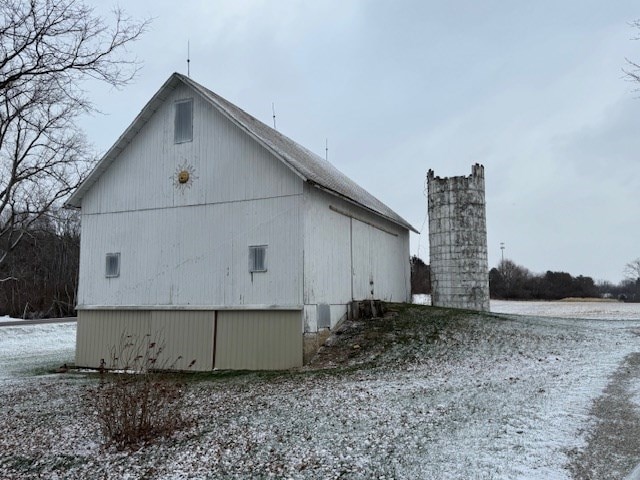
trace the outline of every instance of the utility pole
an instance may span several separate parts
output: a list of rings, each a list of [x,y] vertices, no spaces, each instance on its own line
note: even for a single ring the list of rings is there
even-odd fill
[[[504,256],[505,244],[504,242],[500,242],[501,256],[501,263],[504,263]]]

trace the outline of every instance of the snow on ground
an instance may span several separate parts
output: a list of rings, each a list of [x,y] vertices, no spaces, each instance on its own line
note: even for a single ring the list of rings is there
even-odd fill
[[[12,322],[20,320],[22,319],[19,319],[13,318],[7,315],[3,316],[0,316],[0,323],[7,322]]]
[[[499,313],[559,318],[594,319],[617,320],[625,319],[634,320],[640,320],[640,303],[628,303],[608,301],[604,302],[584,301],[520,301],[490,300],[490,310],[494,313]],[[431,296],[427,294],[419,294],[411,296],[413,304],[431,305]]]
[[[491,312],[549,317],[618,320],[626,319],[633,320],[640,320],[640,303],[572,301],[515,301],[491,300]]]
[[[15,381],[32,371],[38,371],[44,368],[57,367],[65,363],[72,363],[75,355],[75,343],[76,323],[71,323],[0,327],[0,390],[3,382],[11,380]]]
[[[584,433],[594,424],[588,409],[607,384],[608,379],[628,354],[639,351],[640,320],[609,322],[598,320],[547,319],[524,316],[504,317],[458,314],[446,310],[417,307],[395,320],[400,328],[391,334],[387,349],[373,358],[367,357],[367,344],[354,351],[354,361],[346,367],[329,370],[304,369],[296,372],[214,375],[191,385],[188,411],[195,424],[191,430],[137,451],[121,453],[104,447],[92,413],[79,400],[96,378],[81,374],[26,376],[25,371],[72,358],[74,324],[0,328],[0,390],[0,406],[5,414],[0,419],[0,478],[238,478],[264,477],[289,478],[569,479],[567,452],[585,447]],[[383,329],[385,325],[371,321],[364,328]]]

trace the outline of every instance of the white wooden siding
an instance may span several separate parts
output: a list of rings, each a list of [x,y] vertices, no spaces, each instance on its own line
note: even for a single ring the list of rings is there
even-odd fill
[[[78,317],[76,351],[76,365],[82,367],[99,368],[103,359],[106,367],[123,367],[121,358],[117,359],[123,347],[123,340],[139,342],[143,347],[152,341],[165,346],[156,363],[160,367],[182,370],[201,371],[211,370],[213,363],[214,323],[214,312],[202,311],[135,311],[117,310],[99,311],[78,311]],[[194,359],[193,365],[189,366]]]
[[[157,305],[189,306],[266,304],[302,305],[302,180],[268,152],[187,87],[181,85],[165,101],[137,135],[86,194],[82,202],[82,228],[78,306]],[[193,142],[174,144],[174,101],[192,97],[194,101]],[[248,245],[268,245],[267,272],[250,274],[248,270]],[[121,269],[118,278],[104,278],[105,253],[120,252]],[[191,170],[191,184],[184,188],[175,186],[176,174],[183,167]]]
[[[352,223],[353,255],[353,296],[355,300],[370,299],[376,299],[388,301],[407,301],[406,269],[404,264],[409,265],[409,254],[403,247],[404,236],[400,233],[396,236],[353,218]]]
[[[304,280],[304,304],[313,304],[324,303],[331,304],[347,304],[351,299],[351,255],[350,232],[350,219],[329,209],[330,200],[315,188],[307,187],[305,197],[304,236],[304,267],[305,271]]]
[[[219,311],[217,318],[215,369],[233,369],[264,370],[285,369],[302,366],[303,341],[301,311]]]
[[[305,333],[314,333],[323,328],[318,325],[318,304],[312,304],[310,305],[305,305],[303,311],[303,320]],[[329,305],[330,319],[330,323],[329,328],[331,329],[335,328],[338,323],[346,319],[348,312],[348,305],[344,303],[345,304]]]
[[[302,194],[302,180],[255,141],[228,120],[213,107],[198,97],[188,87],[181,85],[160,107],[131,142],[85,195],[82,201],[82,214],[147,209],[234,201]],[[179,144],[174,144],[174,101],[194,97],[194,108],[193,141]],[[180,168],[185,165],[194,169],[191,186],[181,189],[174,187],[174,178]]]
[[[340,320],[341,311],[333,306],[344,305],[353,299],[358,300],[370,298],[401,302],[410,300],[409,234],[407,230],[368,211],[311,186],[305,186],[304,243],[304,309],[305,331],[316,332],[316,305],[322,303],[331,304],[331,326]],[[372,281],[374,293],[371,295]]]
[[[91,215],[83,215],[82,223],[79,306],[175,305],[179,306],[198,305],[302,305],[302,268],[301,199],[297,196],[166,209]],[[249,273],[248,264],[249,245],[268,245],[267,272]],[[120,252],[120,275],[116,278],[105,278],[105,254],[109,252]]]

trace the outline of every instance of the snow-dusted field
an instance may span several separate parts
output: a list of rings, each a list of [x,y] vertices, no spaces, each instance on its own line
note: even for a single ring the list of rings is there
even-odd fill
[[[490,307],[492,313],[499,313],[560,318],[591,319],[624,320],[640,320],[640,303],[573,301],[518,301],[490,300]],[[412,303],[424,305],[431,305],[431,295],[418,294],[413,296]]]
[[[549,317],[617,320],[627,319],[632,320],[640,320],[640,303],[604,302],[556,301],[513,301],[491,300],[491,312],[502,313]]]
[[[593,401],[601,395],[612,374],[629,354],[640,351],[640,320],[611,321],[465,315],[420,306],[384,323],[361,324],[362,331],[379,331],[384,348],[362,343],[346,366],[328,370],[304,369],[298,372],[219,375],[193,383],[189,396],[189,411],[195,427],[172,438],[133,452],[120,453],[104,447],[92,414],[84,409],[79,399],[96,380],[86,374],[32,375],[42,368],[72,360],[75,324],[0,327],[0,478],[169,478],[262,478],[559,479],[570,478],[571,453],[586,447],[586,434],[596,423],[589,413]],[[636,459],[622,459],[626,462],[609,478],[622,478],[619,472],[631,470]],[[340,339],[352,348],[348,330]],[[398,326],[389,330],[389,321]]]
[[[75,341],[76,323],[61,323],[59,324],[51,324],[24,326],[10,326],[0,327],[0,390],[4,381],[20,381],[27,375],[31,373],[73,362],[75,351]]]

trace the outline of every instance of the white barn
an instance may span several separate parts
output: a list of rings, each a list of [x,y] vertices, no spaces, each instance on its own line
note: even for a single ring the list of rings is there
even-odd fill
[[[196,361],[190,369],[282,369],[302,365],[303,357],[318,349],[318,333],[334,327],[346,316],[351,300],[372,299],[403,302],[410,300],[409,237],[410,224],[326,161],[187,77],[174,72],[66,203],[81,210],[81,242],[76,365],[97,368],[102,360],[109,361],[111,349],[117,346],[122,334],[162,336],[167,357],[181,358],[174,367],[181,369]]]

